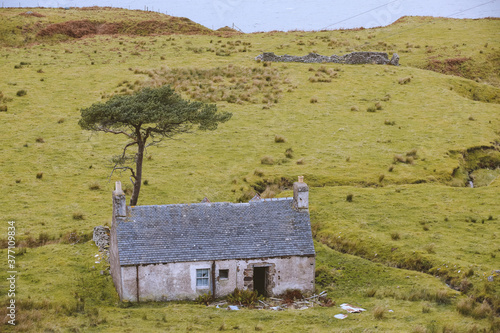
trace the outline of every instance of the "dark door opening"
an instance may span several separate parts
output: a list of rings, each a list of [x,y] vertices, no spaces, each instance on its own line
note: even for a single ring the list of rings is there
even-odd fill
[[[257,291],[259,295],[266,297],[268,296],[267,293],[267,279],[268,267],[254,267],[253,276],[254,291]]]

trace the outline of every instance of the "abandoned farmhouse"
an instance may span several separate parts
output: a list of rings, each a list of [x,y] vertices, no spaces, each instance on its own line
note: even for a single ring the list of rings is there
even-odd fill
[[[236,288],[254,290],[265,296],[279,295],[288,289],[314,290],[315,254],[311,230],[308,206],[308,187],[299,176],[299,182],[293,183],[293,198],[253,199],[247,203],[210,202],[206,199],[203,203],[142,206],[127,206],[120,182],[116,182],[116,188],[113,192],[113,215],[110,244],[110,261],[112,278],[121,300],[136,301],[155,301],[192,299],[209,292],[216,297],[228,295]]]

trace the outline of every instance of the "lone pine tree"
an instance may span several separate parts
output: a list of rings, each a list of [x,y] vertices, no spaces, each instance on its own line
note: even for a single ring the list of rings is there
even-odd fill
[[[193,102],[185,100],[169,86],[164,86],[157,88],[145,88],[132,95],[116,95],[104,103],[96,103],[87,108],[81,109],[81,118],[78,123],[82,129],[115,134],[122,134],[130,140],[125,144],[122,154],[115,159],[115,165],[113,170],[130,170],[133,184],[133,191],[130,201],[131,206],[137,205],[142,179],[144,153],[146,148],[156,144],[166,138],[171,138],[179,134],[191,132],[197,129],[202,130],[216,130],[219,124],[227,121],[231,118],[232,114],[228,112],[218,112],[216,104],[207,104],[195,101]],[[127,149],[137,145],[137,152],[131,157],[126,155]],[[135,161],[135,168],[127,165],[130,160]]]

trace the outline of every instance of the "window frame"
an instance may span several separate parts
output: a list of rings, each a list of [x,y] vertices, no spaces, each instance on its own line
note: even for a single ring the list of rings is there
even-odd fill
[[[229,269],[219,269],[219,279],[224,280],[230,279],[229,278]],[[221,273],[224,272],[224,274]]]
[[[201,289],[208,289],[210,286],[210,269],[208,268],[199,268],[201,269],[196,269],[196,288]],[[203,275],[206,273],[206,276]]]

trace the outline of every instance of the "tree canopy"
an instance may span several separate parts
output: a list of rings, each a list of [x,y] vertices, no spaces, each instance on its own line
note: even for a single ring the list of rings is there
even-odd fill
[[[157,88],[145,88],[132,95],[116,95],[104,103],[100,102],[94,104],[87,108],[81,109],[81,117],[79,124],[82,129],[117,134],[122,134],[129,138],[129,142],[125,144],[122,154],[115,165],[114,169],[130,170],[134,187],[129,205],[136,205],[138,200],[142,177],[142,164],[145,148],[155,144],[166,138],[171,138],[178,134],[190,132],[197,129],[202,130],[216,130],[219,124],[227,121],[231,118],[232,114],[228,112],[218,112],[216,104],[206,104],[201,102],[185,100],[169,86],[164,86]],[[137,145],[137,152],[134,157],[135,168],[125,165],[127,148]]]

